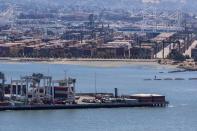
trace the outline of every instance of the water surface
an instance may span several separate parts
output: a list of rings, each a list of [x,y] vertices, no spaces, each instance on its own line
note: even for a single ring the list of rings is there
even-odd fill
[[[154,78],[155,75],[160,78],[165,78],[169,77],[176,78],[183,78],[187,79],[191,77],[197,77],[197,72],[186,72],[170,74],[167,72],[175,69],[163,66],[151,65],[134,65],[110,68],[96,67],[91,67],[76,65],[48,64],[24,63],[16,64],[0,63],[0,70],[5,73],[8,82],[12,79],[17,79],[23,75],[28,75],[34,72],[40,72],[47,75],[51,75],[56,79],[60,79],[64,77],[66,72],[67,75],[77,78],[77,83],[76,87],[78,92],[95,92],[95,72],[96,74],[96,85],[98,92],[113,92],[113,88],[118,88],[120,94],[145,93],[157,93],[165,95],[170,102],[169,108],[129,108],[107,109],[98,109],[66,110],[40,111],[10,111],[0,112],[0,131],[45,131],[43,130],[52,131],[126,131],[197,131],[197,81],[191,81],[187,80],[181,81],[143,81],[147,78]]]

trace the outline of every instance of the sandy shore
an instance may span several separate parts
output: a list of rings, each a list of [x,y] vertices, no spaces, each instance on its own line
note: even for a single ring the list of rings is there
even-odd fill
[[[29,58],[11,58],[5,57],[7,58],[0,58],[0,62],[9,63],[23,63],[30,62],[37,63],[54,64],[58,64],[81,65],[87,66],[102,67],[119,67],[123,66],[138,65],[158,65],[157,60],[155,59],[85,59],[81,58],[73,59],[55,59],[49,58],[51,59]],[[168,65],[167,65],[167,66],[171,67]]]

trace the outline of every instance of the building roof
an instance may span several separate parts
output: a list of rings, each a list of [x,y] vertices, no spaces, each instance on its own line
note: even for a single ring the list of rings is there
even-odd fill
[[[147,97],[158,96],[162,96],[164,95],[154,94],[133,94],[130,96],[141,97]]]
[[[11,45],[4,44],[0,44],[0,47],[11,47]]]
[[[175,33],[162,33],[160,34],[151,40],[156,41],[162,41],[167,39],[173,36]]]

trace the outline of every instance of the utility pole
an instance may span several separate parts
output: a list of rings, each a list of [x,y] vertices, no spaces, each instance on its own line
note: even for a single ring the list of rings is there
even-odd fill
[[[165,48],[164,45],[165,47],[164,43],[165,44],[163,40],[162,42],[162,57],[164,60],[165,56],[164,57],[165,53],[165,49],[164,51]]]

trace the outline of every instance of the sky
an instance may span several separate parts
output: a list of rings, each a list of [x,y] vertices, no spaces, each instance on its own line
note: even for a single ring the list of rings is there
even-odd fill
[[[19,1],[23,3],[38,3],[41,5],[45,5],[49,4],[54,5],[63,5],[68,6],[68,7],[73,5],[82,6],[96,6],[110,8],[120,8],[127,9],[135,7],[138,8],[138,7],[142,7],[142,2],[147,3],[151,2],[152,3],[157,3],[157,6],[162,9],[163,8],[171,9],[175,9],[179,7],[183,7],[186,10],[197,11],[197,0],[0,0],[0,2],[3,1],[17,1],[15,2],[19,3]]]

